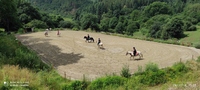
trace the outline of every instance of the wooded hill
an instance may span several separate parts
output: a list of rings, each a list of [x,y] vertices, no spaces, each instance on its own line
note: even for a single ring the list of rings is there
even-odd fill
[[[49,13],[60,14],[65,16],[71,13],[75,13],[73,11],[79,8],[87,5],[91,3],[93,3],[89,0],[30,0],[30,3],[34,6],[38,7],[41,10]]]
[[[130,35],[134,35],[135,32],[140,32],[142,35],[153,38],[166,39],[176,38],[179,39],[185,36],[183,31],[193,31],[197,30],[197,25],[200,25],[200,0],[14,0],[16,1],[10,0],[0,0],[0,28],[4,28],[6,32],[7,31],[15,31],[21,28],[31,27],[38,28],[46,28],[50,27],[55,28],[70,28],[74,30],[78,30],[80,29],[84,30],[91,29],[97,31],[101,31],[115,33]],[[61,16],[67,17],[67,19],[63,19]]]
[[[92,30],[110,32],[131,35],[133,35],[133,33],[139,31],[146,35],[150,37],[157,38],[165,39],[174,38],[180,38],[184,37],[183,33],[185,30],[190,31],[196,30],[196,26],[200,21],[200,0],[91,0],[43,0],[45,1],[37,0],[30,0],[32,4],[39,7],[39,8],[48,12],[53,11],[54,14],[59,13],[63,15],[69,15],[69,13],[75,10],[75,13],[72,13],[74,22],[66,22],[64,26],[68,28],[81,29],[86,29],[91,28]]]

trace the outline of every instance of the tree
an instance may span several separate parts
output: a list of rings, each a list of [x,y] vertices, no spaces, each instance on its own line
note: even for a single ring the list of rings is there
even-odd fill
[[[107,18],[105,18],[101,20],[100,23],[100,30],[106,32],[108,32],[109,26],[109,20],[111,19]]]
[[[44,28],[42,29],[48,28],[47,24],[45,22],[38,20],[32,20],[32,21],[26,24],[25,27],[31,27],[40,28]]]
[[[174,38],[178,38],[178,39],[182,37],[184,34],[183,33],[184,29],[183,31],[183,25],[184,25],[183,21],[177,18],[174,18],[172,19],[167,23],[162,32],[161,38],[165,39]]]
[[[13,31],[17,31],[20,26],[20,23],[17,17],[17,5],[15,1],[16,0],[0,0],[0,24],[1,22],[0,26],[1,25],[0,27],[4,28],[6,32]]]
[[[124,27],[122,22],[120,22],[116,25],[115,30],[116,32],[120,34],[123,34],[124,32]]]
[[[151,27],[149,31],[149,36],[155,38],[160,38],[162,29],[162,23],[160,22],[154,22],[154,23]]]
[[[198,3],[194,4],[191,4],[186,7],[184,11],[184,13],[185,15],[197,20],[197,21],[198,22],[194,23],[195,24],[199,22],[200,22],[200,4]]]
[[[138,23],[134,21],[129,21],[128,24],[126,31],[126,34],[129,35],[133,35],[134,32],[138,31],[138,30],[140,27],[139,23]]]
[[[113,29],[115,28],[118,23],[118,19],[115,17],[111,18],[111,20],[109,22],[109,27]]]
[[[93,28],[91,29],[96,29],[97,27],[97,23],[98,19],[97,19],[96,15],[90,14],[84,14],[84,15],[81,19],[81,25],[82,29]]]
[[[150,17],[161,14],[167,14],[171,15],[172,14],[172,10],[168,4],[164,2],[153,2],[153,3],[146,7],[144,11],[146,16],[149,17]]]
[[[152,25],[153,25],[158,22],[162,25],[162,24],[166,24],[171,17],[170,15],[158,15],[151,17],[144,25],[147,29],[151,29]]]
[[[131,12],[133,13],[130,14],[130,16],[133,21],[137,21],[138,20],[142,18],[140,18],[142,14],[141,15],[141,11],[137,10],[135,10]]]
[[[17,11],[18,9],[18,16],[20,17],[20,21],[24,23],[25,24],[35,19],[40,20],[41,20],[41,15],[37,9],[30,5],[32,4],[29,3],[23,3],[19,5]]]

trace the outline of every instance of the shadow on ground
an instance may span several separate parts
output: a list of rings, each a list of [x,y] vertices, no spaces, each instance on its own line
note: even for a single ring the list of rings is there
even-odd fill
[[[83,58],[85,57],[80,54],[70,53],[62,53],[60,48],[54,45],[51,45],[49,42],[50,39],[47,38],[47,39],[34,38],[26,36],[22,36],[18,37],[18,40],[20,40],[22,44],[33,50],[37,52],[39,57],[43,60],[42,61],[49,65],[54,65],[52,66],[57,67],[61,65],[64,65],[76,63],[82,58]]]

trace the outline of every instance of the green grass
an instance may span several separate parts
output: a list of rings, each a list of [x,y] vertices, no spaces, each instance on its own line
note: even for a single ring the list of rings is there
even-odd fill
[[[194,44],[199,43],[200,43],[200,26],[197,26],[197,31],[187,31],[183,33],[187,35],[187,37],[183,38],[179,41],[184,42],[186,42],[184,43],[189,42]]]
[[[0,33],[2,31],[3,33],[4,29],[5,28],[0,28]]]

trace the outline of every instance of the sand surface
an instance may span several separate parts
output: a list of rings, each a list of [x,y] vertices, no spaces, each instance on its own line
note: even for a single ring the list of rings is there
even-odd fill
[[[82,31],[76,31],[65,30],[61,31],[60,30],[61,36],[57,36],[57,31],[50,31],[48,37],[44,37],[44,32],[40,32],[18,35],[17,38],[25,45],[37,52],[38,54],[44,62],[50,65],[53,65],[61,76],[71,79],[77,79],[81,80],[84,75],[87,79],[92,80],[96,78],[110,74],[120,74],[123,66],[128,65],[131,73],[138,71],[138,66],[142,66],[144,70],[146,64],[150,62],[156,63],[161,68],[173,65],[175,63],[180,61],[180,60],[184,62],[193,58],[196,59],[200,54],[200,50],[195,48],[175,45],[165,44],[153,42],[134,39],[120,37],[107,35],[99,33],[86,32]],[[135,57],[134,59],[130,59],[129,55],[125,55],[127,51],[131,50],[134,45],[137,50],[142,52],[144,56],[143,59],[139,59],[139,57]],[[95,43],[87,43],[83,37],[87,35],[88,34],[95,39]],[[101,38],[102,42],[104,46],[104,49],[98,49],[96,42],[98,38]]]

